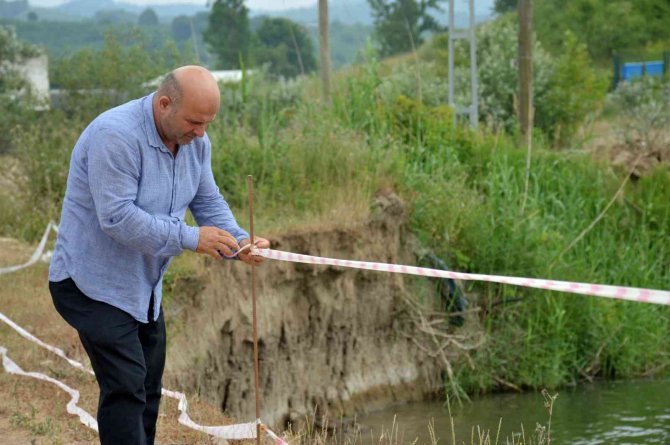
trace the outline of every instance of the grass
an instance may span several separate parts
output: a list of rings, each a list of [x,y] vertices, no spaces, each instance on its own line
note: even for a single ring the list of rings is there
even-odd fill
[[[390,426],[382,426],[381,431],[368,430],[355,419],[350,424],[340,419],[336,421],[326,418],[321,418],[318,422],[314,415],[306,416],[301,423],[303,425],[298,432],[288,431],[286,436],[292,445],[365,445],[369,444],[388,445],[434,445],[440,444],[462,445],[551,445],[551,426],[554,404],[558,394],[551,395],[548,391],[542,390],[547,419],[545,424],[536,424],[534,430],[526,431],[524,425],[520,423],[518,431],[513,431],[507,435],[503,433],[503,418],[499,419],[497,428],[493,430],[483,428],[478,425],[470,425],[470,434],[466,437],[457,437],[455,421],[452,415],[450,404],[448,400],[445,404],[448,418],[449,432],[449,437],[439,437],[436,432],[434,418],[426,422],[427,441],[419,438],[406,435],[399,422],[403,420],[395,416]]]

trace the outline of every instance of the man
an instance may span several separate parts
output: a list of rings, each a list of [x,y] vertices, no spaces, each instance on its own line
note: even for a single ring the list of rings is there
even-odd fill
[[[250,249],[239,250],[250,242],[248,234],[240,228],[215,183],[211,168],[211,144],[205,131],[220,109],[220,93],[216,81],[209,71],[199,66],[184,66],[167,75],[156,93],[107,111],[96,118],[83,132],[73,150],[57,241],[49,272],[49,286],[56,309],[66,321],[76,329],[93,366],[100,390],[97,418],[101,443],[117,445],[153,444],[160,399],[166,347],[165,324],[161,308],[162,278],[172,258],[187,249],[219,259],[236,256],[247,264],[260,264],[262,258],[250,255]],[[200,227],[187,226],[184,221],[187,208],[191,211]],[[268,240],[256,238],[257,247],[269,247]]]

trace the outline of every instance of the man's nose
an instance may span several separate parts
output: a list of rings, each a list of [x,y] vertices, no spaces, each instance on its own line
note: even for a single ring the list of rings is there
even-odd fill
[[[205,133],[207,126],[208,125],[198,125],[194,127],[194,130],[193,130],[197,137],[203,137]]]

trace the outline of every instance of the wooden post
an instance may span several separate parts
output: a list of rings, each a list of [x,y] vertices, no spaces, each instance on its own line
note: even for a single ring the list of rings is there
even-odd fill
[[[331,64],[329,44],[329,29],[328,6],[328,0],[319,0],[318,6],[319,8],[319,42],[320,64],[320,73],[322,88],[322,98],[325,103],[330,103],[331,99],[331,83],[330,79],[331,69]]]
[[[519,0],[518,6],[519,20],[518,53],[519,84],[518,107],[520,131],[523,136],[529,137],[532,130],[532,8],[531,4],[532,0]]]
[[[527,147],[524,193],[520,209],[520,215],[524,215],[529,190],[532,150],[533,110],[532,83],[532,11],[531,4],[532,0],[519,0],[518,6],[519,10],[519,55],[518,67],[519,71],[519,101],[518,105],[520,130],[523,141]]]

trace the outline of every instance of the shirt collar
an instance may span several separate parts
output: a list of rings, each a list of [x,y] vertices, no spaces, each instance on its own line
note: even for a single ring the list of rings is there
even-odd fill
[[[159,134],[157,130],[155,121],[153,113],[153,108],[152,104],[155,93],[151,93],[150,95],[146,96],[143,104],[144,120],[147,137],[148,144],[156,148],[161,148],[163,145]]]

